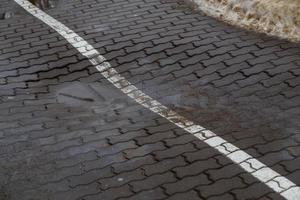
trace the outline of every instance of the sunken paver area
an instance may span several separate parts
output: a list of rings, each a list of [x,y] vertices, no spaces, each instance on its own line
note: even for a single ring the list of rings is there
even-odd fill
[[[110,200],[157,200],[161,199],[174,200],[247,200],[251,199],[270,200],[283,198],[216,151],[186,132],[134,102],[109,84],[90,63],[59,35],[49,27],[25,12],[11,19],[0,20],[0,200],[89,200],[93,199]],[[300,45],[238,29],[191,10],[181,2],[157,0],[85,0],[63,0],[59,7],[47,12],[86,39],[124,76],[147,94],[191,120],[209,129],[253,156],[298,185],[300,184],[300,66]],[[20,10],[16,5],[10,5]]]

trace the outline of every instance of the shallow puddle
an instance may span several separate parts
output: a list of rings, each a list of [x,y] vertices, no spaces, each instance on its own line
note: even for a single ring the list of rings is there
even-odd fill
[[[104,86],[98,83],[86,84],[79,82],[73,82],[71,83],[62,85],[56,92],[56,97],[58,102],[66,105],[72,107],[79,107],[91,110],[96,113],[102,113],[111,112],[114,110],[126,107],[128,104],[128,98],[120,93],[117,89],[110,85]]]

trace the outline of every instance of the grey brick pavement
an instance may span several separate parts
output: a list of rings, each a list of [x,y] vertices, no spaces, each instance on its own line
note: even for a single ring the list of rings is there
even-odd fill
[[[133,102],[107,83],[95,69],[61,37],[44,24],[24,12],[10,20],[0,21],[0,94],[0,138],[1,184],[0,199],[101,199],[105,200],[116,199],[210,199],[283,199],[278,195],[216,151],[170,123]],[[63,7],[48,12],[86,39],[104,55],[118,71],[146,93],[190,119],[210,129],[299,185],[299,135],[300,131],[299,86],[299,45],[230,27],[198,12],[193,12],[181,2],[153,0],[83,1],[64,0]]]

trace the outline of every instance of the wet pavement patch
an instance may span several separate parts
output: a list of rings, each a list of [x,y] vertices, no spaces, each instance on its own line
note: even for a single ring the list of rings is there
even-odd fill
[[[0,20],[6,20],[11,19],[15,17],[26,15],[27,15],[27,12],[23,12],[25,11],[17,5],[13,0],[12,0],[8,2],[7,2],[2,5],[0,5]],[[62,0],[29,0],[30,2],[39,8],[43,10],[47,10],[55,8],[61,8],[63,7]]]
[[[10,11],[6,11],[8,12],[3,13],[0,18],[2,20],[9,19],[13,17],[14,15],[14,13]]]
[[[9,198],[8,197],[3,188],[2,186],[0,189],[0,198],[1,200],[5,200]]]

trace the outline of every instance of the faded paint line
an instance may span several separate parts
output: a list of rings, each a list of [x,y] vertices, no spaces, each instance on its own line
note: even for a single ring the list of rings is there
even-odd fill
[[[62,36],[84,56],[88,58],[90,61],[105,78],[124,93],[133,99],[138,103],[168,120],[179,127],[190,133],[213,148],[219,151],[225,156],[241,167],[246,171],[276,192],[288,200],[300,200],[300,187],[251,156],[234,145],[228,142],[214,133],[176,113],[144,93],[133,85],[116,71],[97,50],[77,34],[61,23],[36,7],[26,0],[15,0],[20,6],[37,18],[55,30]]]

